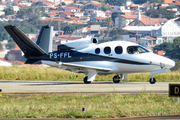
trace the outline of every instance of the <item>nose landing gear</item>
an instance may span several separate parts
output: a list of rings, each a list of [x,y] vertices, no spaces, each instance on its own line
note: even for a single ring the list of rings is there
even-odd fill
[[[154,76],[152,76],[149,81],[151,84],[155,84],[156,82],[156,78],[155,80]]]

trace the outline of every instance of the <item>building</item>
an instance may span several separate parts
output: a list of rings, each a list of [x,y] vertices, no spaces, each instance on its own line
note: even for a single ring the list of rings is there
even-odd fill
[[[123,28],[124,30],[131,31],[135,32],[137,35],[140,35],[140,37],[151,36],[156,37],[161,36],[161,26],[127,26]]]
[[[62,3],[63,1],[66,5],[69,4],[73,3],[73,0],[61,0]]]
[[[172,19],[166,22],[161,28],[161,33],[163,38],[168,42],[173,42],[173,39],[180,36],[180,18],[175,18],[177,19]]]
[[[17,10],[18,12],[20,8],[18,7],[20,6],[11,6],[11,10],[12,8],[16,14],[17,12]]]
[[[173,3],[173,0],[164,0],[165,5],[166,4],[170,4]]]
[[[80,17],[79,18],[84,16],[84,13],[82,12],[74,12],[74,14],[76,17]]]
[[[100,25],[91,25],[90,30],[91,28],[91,34],[100,34]]]
[[[96,17],[92,18],[92,21],[95,22],[105,22],[106,20],[106,18],[102,17]]]
[[[130,15],[131,14],[131,10],[126,9],[125,6],[114,6],[114,12],[121,12],[127,14],[125,15],[129,14]]]
[[[144,15],[144,16],[139,13],[141,12],[138,12],[137,18],[128,25],[135,26],[152,26],[150,25],[154,26],[157,25],[161,25],[168,21],[168,19],[164,18],[151,18],[147,16]]]
[[[106,18],[106,15],[104,11],[99,10],[95,10],[94,13],[95,14],[91,14],[91,18],[97,17],[101,17]]]
[[[155,38],[150,36],[146,36],[144,37],[143,37],[137,40],[137,43],[145,47],[152,47],[156,45],[157,43],[157,38]]]
[[[75,17],[75,15],[71,12],[61,12],[60,15],[60,17],[68,18]]]
[[[137,18],[137,15],[120,15],[116,18],[115,19],[115,27],[123,27],[128,25],[132,22]],[[142,15],[141,16],[143,19],[149,16]]]
[[[65,7],[64,11],[67,12],[80,12],[80,9],[75,7]]]

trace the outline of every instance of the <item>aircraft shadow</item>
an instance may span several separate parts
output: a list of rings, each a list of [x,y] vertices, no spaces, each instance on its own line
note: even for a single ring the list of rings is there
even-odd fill
[[[64,81],[52,81],[54,82],[46,81],[48,82],[44,81],[0,81],[0,83],[13,83],[11,84],[18,83],[22,83],[21,86],[50,86],[54,85],[54,86],[58,85],[56,86],[67,85],[96,85],[111,84],[116,84],[114,85],[120,84],[118,85],[127,84],[143,84],[141,83],[136,83],[126,82],[114,83],[111,81],[105,82],[95,81],[89,84],[86,84],[82,81],[66,81],[68,82]]]
[[[83,83],[78,82],[80,83],[74,82],[69,83],[71,82],[57,82],[55,83],[50,83],[36,84],[31,84],[33,83],[29,84],[25,84],[21,86],[50,86],[55,85],[53,86],[58,85],[83,85],[81,84],[85,85],[98,84],[115,84],[112,82],[107,82],[99,83],[101,82],[96,82],[89,84],[85,84],[82,82]]]

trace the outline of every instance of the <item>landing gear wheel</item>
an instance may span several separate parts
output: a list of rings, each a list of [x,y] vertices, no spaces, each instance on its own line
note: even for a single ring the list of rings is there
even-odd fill
[[[90,84],[91,82],[92,81],[87,81],[88,77],[87,75],[84,79],[84,83],[86,84]]]
[[[150,78],[149,82],[152,84],[155,84],[156,83],[156,79],[153,77],[154,78]]]
[[[113,77],[113,82],[115,83],[119,83],[120,81],[120,79],[118,75]]]

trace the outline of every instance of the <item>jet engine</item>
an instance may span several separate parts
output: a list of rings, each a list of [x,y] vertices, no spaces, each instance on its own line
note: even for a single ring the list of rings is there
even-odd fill
[[[58,49],[57,47],[58,51],[62,50],[77,49],[81,49],[92,46],[98,44],[98,39],[94,37],[93,38],[87,37],[85,38],[84,38],[76,40],[69,42],[63,43],[65,44],[58,45]]]
[[[94,37],[92,39],[91,37],[91,42],[95,44],[99,43],[98,42],[98,39]]]

